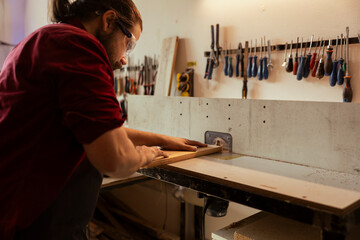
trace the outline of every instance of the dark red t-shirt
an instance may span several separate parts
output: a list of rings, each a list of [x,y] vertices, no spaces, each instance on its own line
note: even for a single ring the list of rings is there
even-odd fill
[[[55,198],[65,185],[76,168],[84,158],[83,143],[89,143],[107,131],[122,125],[124,121],[121,117],[121,110],[113,88],[113,71],[106,52],[102,45],[95,37],[88,33],[78,21],[73,21],[73,25],[67,24],[53,24],[40,28],[15,47],[6,60],[0,75],[0,239],[12,239],[14,231],[23,229],[30,225]]]

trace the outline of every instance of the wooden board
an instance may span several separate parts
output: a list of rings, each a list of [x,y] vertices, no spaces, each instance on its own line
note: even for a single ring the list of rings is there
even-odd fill
[[[360,201],[360,192],[345,189],[307,181],[251,169],[240,167],[233,164],[228,164],[228,161],[214,161],[211,156],[195,158],[187,161],[177,162],[168,166],[173,170],[180,171],[187,174],[196,173],[196,176],[204,178],[230,186],[274,198],[281,199],[294,203],[304,204],[318,208],[325,209],[338,214],[342,214],[355,206],[358,206]],[[248,158],[248,156],[243,156],[238,159],[240,162],[242,158]]]
[[[222,151],[222,147],[209,145],[210,146],[206,147],[198,148],[196,152],[186,151],[165,151],[169,156],[168,158],[160,157],[156,158],[152,163],[147,166],[146,167],[146,168],[150,168],[163,165],[181,161],[197,157],[214,153]]]
[[[179,37],[174,37],[163,39],[159,62],[159,68],[155,85],[155,89],[154,96],[170,96],[171,87],[174,69],[177,52]]]

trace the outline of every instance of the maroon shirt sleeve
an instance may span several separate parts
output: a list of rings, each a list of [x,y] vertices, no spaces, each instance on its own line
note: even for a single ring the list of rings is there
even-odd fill
[[[58,38],[53,40],[55,45],[59,45],[56,49],[55,59],[48,59],[49,67],[46,74],[52,75],[56,80],[59,105],[62,112],[62,123],[73,132],[77,140],[81,143],[90,143],[105,132],[122,125],[124,121],[121,117],[121,110],[114,91],[113,71],[104,48],[97,39],[84,31],[84,33],[72,35],[70,39],[68,34],[64,39]]]

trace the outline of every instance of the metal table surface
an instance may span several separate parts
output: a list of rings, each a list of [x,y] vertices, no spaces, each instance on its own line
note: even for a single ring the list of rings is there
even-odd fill
[[[360,226],[360,176],[356,175],[326,170],[303,165],[298,165],[285,162],[230,153],[221,153],[197,158],[149,169],[145,168],[138,170],[138,172],[152,178],[189,188],[206,194],[292,219],[321,228],[323,239],[329,240],[336,239],[345,239],[349,233]]]

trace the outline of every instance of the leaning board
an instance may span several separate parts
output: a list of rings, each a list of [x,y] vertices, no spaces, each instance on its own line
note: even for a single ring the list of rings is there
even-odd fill
[[[150,168],[163,165],[181,161],[209,154],[219,152],[223,149],[219,146],[212,146],[210,145],[207,147],[198,148],[196,152],[186,151],[163,151],[169,155],[167,158],[161,157],[156,158],[152,163],[146,166],[146,168]]]

